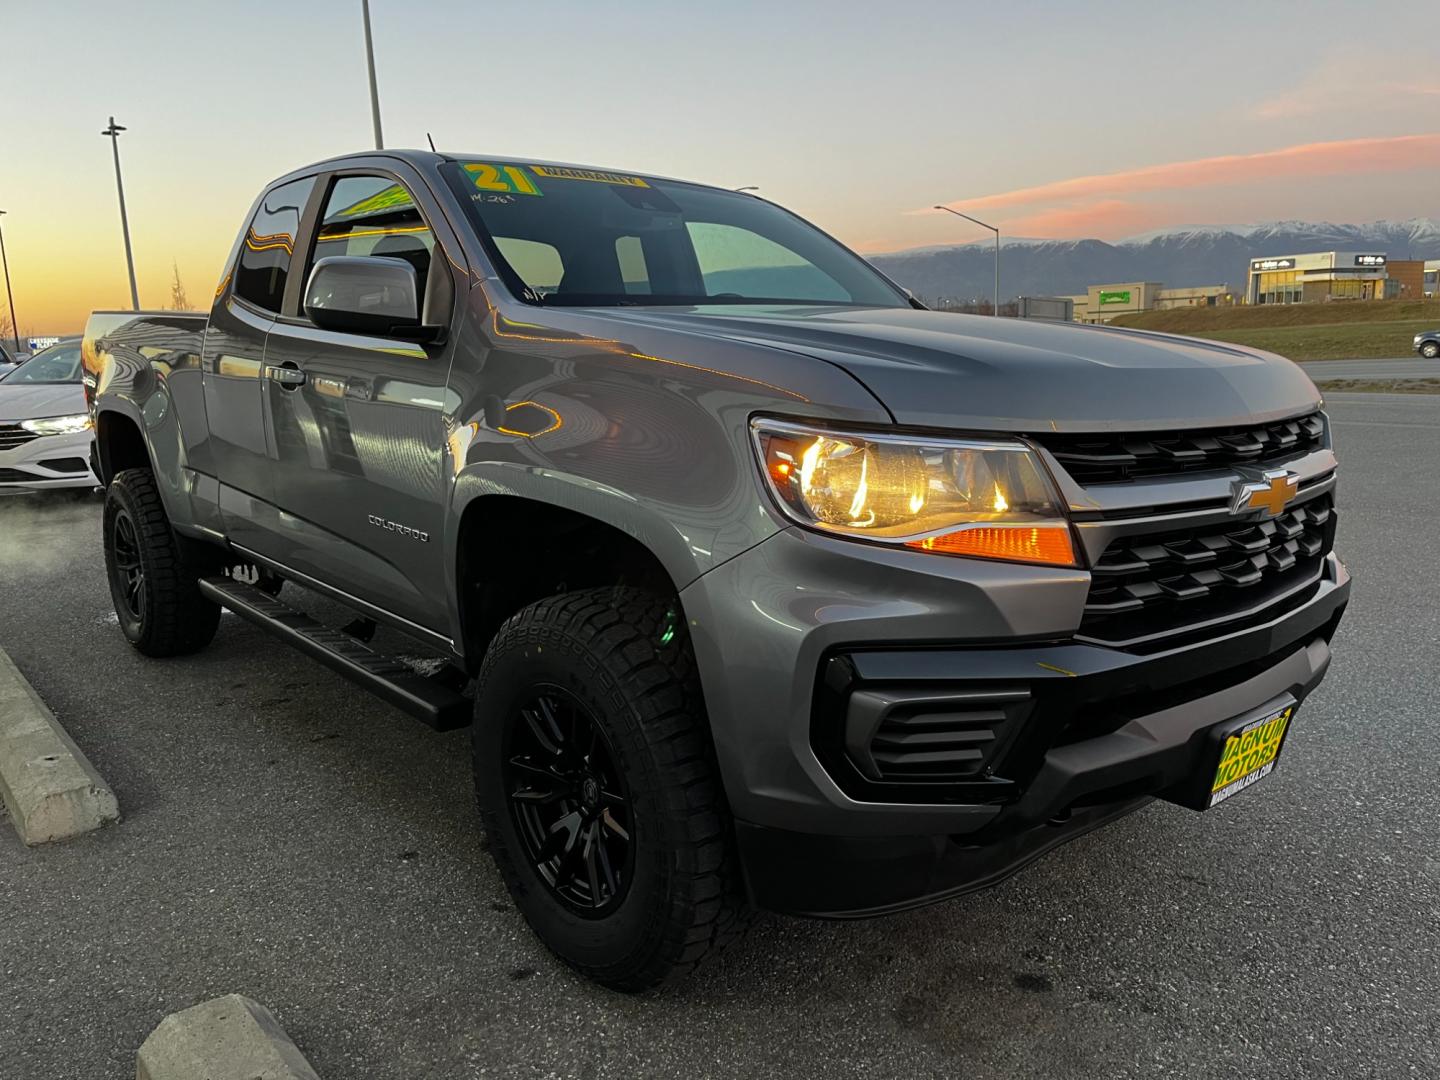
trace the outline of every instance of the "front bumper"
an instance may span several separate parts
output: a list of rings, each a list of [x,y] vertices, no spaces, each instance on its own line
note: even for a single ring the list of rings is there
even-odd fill
[[[762,907],[808,915],[852,918],[917,906],[993,884],[1045,852],[1186,783],[1201,766],[1207,729],[1285,696],[1301,702],[1322,678],[1329,662],[1329,642],[1349,597],[1349,575],[1332,555],[1311,595],[1282,615],[1186,645],[1143,655],[1069,640],[1088,586],[1087,574],[868,549],[801,533],[785,533],[706,575],[683,593],[751,897]],[[1022,686],[1033,705],[1010,726],[994,769],[968,783],[929,793],[925,801],[859,774],[849,761],[826,756],[820,732],[848,723],[834,674],[837,661],[844,669],[838,683],[893,688]]]
[[[40,436],[11,449],[0,451],[0,490],[36,490],[86,488],[100,486],[91,466],[92,457],[93,431],[86,430],[72,434]]]

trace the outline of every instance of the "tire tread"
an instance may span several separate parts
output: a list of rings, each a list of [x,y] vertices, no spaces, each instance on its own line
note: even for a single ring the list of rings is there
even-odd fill
[[[659,938],[647,954],[608,968],[589,967],[564,959],[582,973],[617,990],[638,991],[684,976],[743,934],[753,917],[741,883],[729,812],[721,785],[692,652],[682,622],[675,622],[675,637],[664,647],[655,644],[676,601],[628,587],[605,587],[549,596],[516,613],[500,627],[488,651],[478,679],[482,687],[502,653],[525,645],[578,648],[601,679],[612,706],[638,713],[644,741],[661,781],[661,790],[652,793],[666,819],[679,825],[683,841],[670,853],[673,859],[669,908],[657,929]],[[491,846],[512,893],[524,888],[512,858],[499,843]],[[487,814],[487,831],[498,835]]]
[[[124,504],[134,522],[150,595],[139,639],[130,641],[144,655],[159,658],[194,653],[209,644],[217,631],[220,613],[219,607],[198,592],[198,574],[183,544],[170,525],[155,478],[148,468],[132,468],[116,473],[106,493],[107,510],[112,500]],[[110,541],[110,512],[105,519],[107,554]]]

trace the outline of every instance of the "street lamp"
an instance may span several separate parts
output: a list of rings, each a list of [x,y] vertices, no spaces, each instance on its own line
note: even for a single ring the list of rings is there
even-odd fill
[[[949,212],[966,220],[992,231],[995,235],[995,255],[993,309],[992,314],[998,317],[999,313],[1000,247],[1000,231],[997,227],[993,226],[946,206],[936,205],[934,209]]]
[[[0,263],[3,263],[6,287],[15,351],[15,357],[18,361],[20,350],[18,334],[18,325],[16,321],[8,269],[8,259],[5,254],[3,235],[3,229],[0,229]],[[0,215],[4,215],[6,211],[0,209]]]
[[[132,309],[138,311],[140,307],[126,210],[118,151],[118,142],[119,134],[127,129],[116,124],[112,115],[109,119],[109,127],[100,133],[112,139],[119,204],[132,300]]]
[[[383,142],[378,94],[368,0],[362,0],[362,11],[370,93],[372,110],[372,117],[376,149],[383,149]]]

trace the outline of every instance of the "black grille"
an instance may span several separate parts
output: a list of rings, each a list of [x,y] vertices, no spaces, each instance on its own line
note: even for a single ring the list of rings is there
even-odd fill
[[[1333,545],[1335,518],[1330,495],[1322,495],[1268,520],[1122,538],[1112,542],[1092,568],[1092,582],[1081,627],[1081,634],[1116,644],[1239,615],[1278,600],[1319,577],[1322,561]]]
[[[995,690],[977,690],[899,703],[888,711],[870,742],[870,752],[879,780],[956,781],[978,776],[997,748],[997,739],[1017,706],[1027,705],[1030,695],[1024,687]]]
[[[6,425],[0,424],[0,451],[10,450],[26,444],[39,436],[17,425]]]
[[[850,694],[845,709],[845,744],[852,762],[871,782],[948,783],[978,778],[995,756],[1014,720],[1032,707],[1030,691],[1024,686],[917,687],[876,685],[861,685]]]
[[[1324,426],[1319,412],[1300,418],[1261,425],[1221,429],[1130,434],[1117,433],[1036,435],[1035,439],[1051,451],[1068,473],[1081,485],[1125,482],[1142,477],[1167,475],[1241,465],[1267,464],[1316,448],[1323,444]]]
[[[0,483],[15,483],[36,480],[34,476],[16,469],[0,468]]]

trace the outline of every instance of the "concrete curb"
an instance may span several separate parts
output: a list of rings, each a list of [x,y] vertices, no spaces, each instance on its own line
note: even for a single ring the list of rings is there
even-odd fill
[[[137,1055],[136,1080],[320,1080],[316,1073],[267,1008],[243,995],[229,994],[167,1016],[141,1045]]]
[[[77,836],[118,820],[120,815],[116,797],[4,652],[0,649],[0,796],[22,841],[29,846]]]

